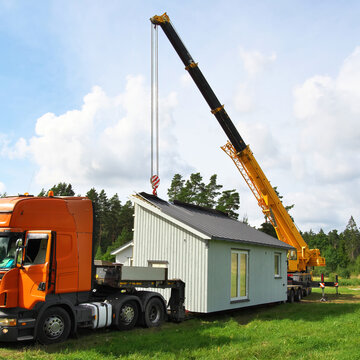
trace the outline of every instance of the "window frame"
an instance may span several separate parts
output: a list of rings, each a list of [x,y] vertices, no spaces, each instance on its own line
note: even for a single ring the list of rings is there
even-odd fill
[[[277,252],[275,252],[274,255],[274,278],[281,278],[281,253]],[[276,264],[278,264],[278,273],[276,273]]]
[[[159,268],[168,268],[169,262],[165,260],[148,260],[148,267]]]
[[[232,302],[243,301],[247,301],[249,298],[249,250],[231,249],[230,264],[230,301]],[[232,297],[232,257],[233,253],[238,255],[237,274],[237,293],[236,297]],[[245,284],[246,294],[242,296],[241,295],[241,254],[246,255],[245,280]]]

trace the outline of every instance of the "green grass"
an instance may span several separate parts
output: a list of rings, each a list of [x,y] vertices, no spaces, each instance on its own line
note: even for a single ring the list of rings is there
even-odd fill
[[[360,286],[360,278],[356,277],[349,278],[349,279],[339,277],[338,281],[340,286]],[[325,278],[325,281],[335,281],[335,277],[333,274],[332,276]],[[319,281],[320,283],[320,277],[314,277],[314,281]]]
[[[135,359],[286,359],[360,359],[360,291],[348,288],[340,288],[340,296],[335,296],[335,289],[327,288],[326,292],[329,302],[319,302],[321,290],[317,289],[300,303],[265,306],[218,314],[211,314],[197,317],[179,324],[166,323],[161,329],[146,329],[138,328],[128,332],[120,332],[113,330],[100,330],[96,331],[82,330],[77,339],[71,339],[64,343],[45,347],[35,344],[2,344],[0,348],[0,359],[68,359],[72,360]]]

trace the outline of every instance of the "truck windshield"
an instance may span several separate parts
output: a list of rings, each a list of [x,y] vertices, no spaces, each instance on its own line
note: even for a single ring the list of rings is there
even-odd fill
[[[15,260],[16,242],[19,237],[13,234],[7,234],[6,236],[0,235],[0,268],[4,269],[9,269],[15,267]]]

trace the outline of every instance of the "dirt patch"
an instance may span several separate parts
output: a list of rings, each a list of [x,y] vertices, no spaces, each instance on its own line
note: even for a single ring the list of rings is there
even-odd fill
[[[347,293],[343,294],[342,294],[340,290],[338,295],[332,293],[328,294],[325,291],[325,298],[327,302],[338,303],[349,303],[360,302],[360,294]],[[320,300],[322,296],[320,293],[315,293],[317,294],[312,293],[311,296],[303,298],[301,302],[308,303],[313,303],[320,302]]]

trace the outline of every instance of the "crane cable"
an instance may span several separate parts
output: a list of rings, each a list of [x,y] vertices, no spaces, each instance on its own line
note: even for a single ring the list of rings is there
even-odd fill
[[[158,29],[156,25],[151,24],[151,175],[150,180],[152,187],[154,195],[157,195],[157,189],[159,185],[160,181],[159,176],[159,132],[158,109]],[[154,153],[154,137],[155,139],[155,156]],[[154,170],[154,161],[155,163],[155,173]]]

